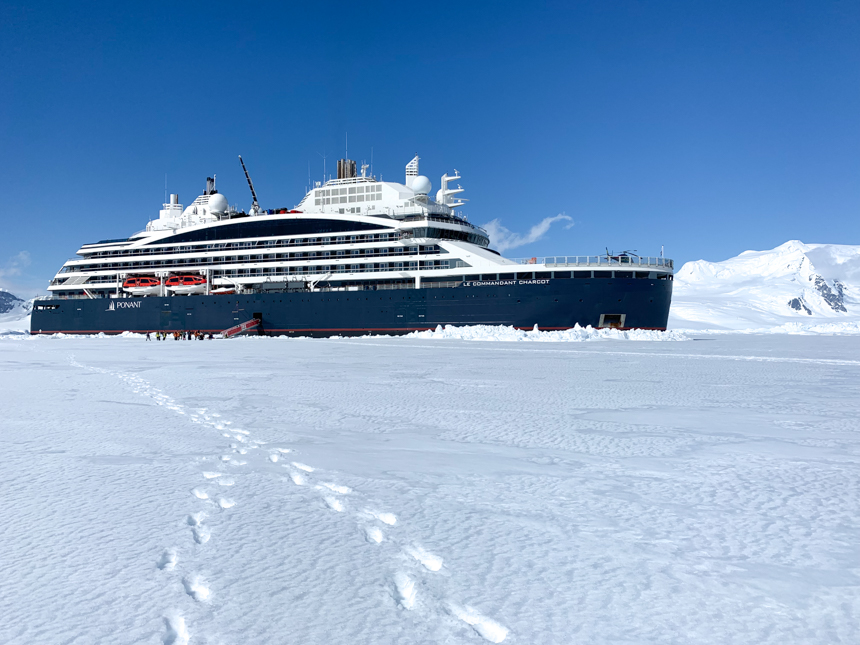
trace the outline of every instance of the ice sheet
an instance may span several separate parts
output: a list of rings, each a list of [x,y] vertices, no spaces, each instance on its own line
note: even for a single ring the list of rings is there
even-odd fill
[[[430,334],[420,337],[316,340],[152,341],[137,337],[0,340],[0,385],[4,393],[0,597],[0,643],[485,643],[856,643],[860,634],[860,444],[858,440],[860,349],[854,336],[688,335],[688,342],[475,342]]]

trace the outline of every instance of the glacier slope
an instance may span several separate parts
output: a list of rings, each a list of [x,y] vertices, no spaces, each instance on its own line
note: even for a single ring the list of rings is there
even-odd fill
[[[676,272],[670,316],[670,328],[677,329],[750,330],[782,327],[786,330],[810,328],[824,324],[823,330],[836,331],[840,326],[856,332],[860,317],[860,246],[823,244],[805,244],[795,240],[768,251],[747,251],[734,258],[720,262],[694,261],[685,264]]]

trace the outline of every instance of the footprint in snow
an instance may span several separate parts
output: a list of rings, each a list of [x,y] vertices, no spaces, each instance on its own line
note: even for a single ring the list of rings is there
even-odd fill
[[[211,534],[208,528],[202,524],[202,520],[207,516],[202,511],[194,514],[189,515],[186,519],[187,524],[192,528],[192,531],[195,542],[199,544],[205,544],[210,538]]]
[[[316,470],[312,467],[307,465],[299,462],[291,462],[294,467],[309,473],[314,471]]]
[[[321,482],[320,488],[325,488],[333,492],[340,494],[346,495],[352,493],[352,489],[346,486],[340,485],[334,483],[328,482]]]
[[[199,488],[196,488],[191,491],[194,496],[199,499],[204,500],[208,499],[209,497],[207,493],[205,491],[198,487]]]
[[[448,608],[451,614],[469,625],[484,639],[492,643],[500,643],[504,641],[508,633],[508,629],[497,622],[484,616],[472,607],[466,606],[461,607],[456,605],[451,604]]]
[[[325,496],[324,500],[327,506],[332,510],[336,512],[344,512],[344,506],[340,500],[332,496]]]
[[[171,571],[175,569],[178,559],[175,549],[166,549],[162,554],[157,562],[157,566],[160,570]]]
[[[222,477],[217,480],[217,483],[221,486],[229,487],[235,485],[235,480],[231,477]]]
[[[204,478],[209,479],[213,479],[218,478],[222,476],[222,473],[218,472],[203,472],[202,474]]]
[[[377,527],[366,527],[364,530],[366,538],[369,542],[380,544],[384,539],[384,535],[382,531]]]
[[[188,645],[190,636],[186,625],[184,617],[177,612],[164,617],[166,631],[162,639],[163,645]]]
[[[396,516],[392,513],[382,512],[370,509],[364,509],[365,514],[386,524],[392,526],[396,524],[397,520]]]
[[[227,509],[231,508],[235,505],[235,501],[223,497],[218,500],[219,506],[223,509]]]
[[[406,553],[411,556],[423,565],[428,571],[435,572],[439,571],[442,567],[443,559],[433,554],[428,552],[419,545],[414,545],[405,549]]]
[[[269,460],[273,463],[277,463],[279,459],[279,455],[277,454],[270,454],[269,456]]]
[[[306,484],[306,479],[301,473],[295,472],[290,472],[290,477],[295,485],[302,486]]]
[[[398,602],[404,609],[411,610],[415,605],[417,594],[414,581],[404,573],[398,572],[395,576],[394,580],[395,590],[395,597]]]
[[[209,587],[201,576],[197,575],[191,575],[183,579],[183,585],[187,594],[193,598],[194,600],[199,602],[208,600],[210,593]]]

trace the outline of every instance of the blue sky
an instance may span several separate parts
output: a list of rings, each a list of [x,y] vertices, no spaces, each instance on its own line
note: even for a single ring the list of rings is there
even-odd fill
[[[504,251],[509,256],[596,254],[606,247],[658,254],[662,245],[676,261],[726,259],[744,250],[771,248],[789,239],[860,245],[860,2],[731,2],[407,3],[0,3],[0,181],[3,234],[0,238],[0,285],[24,295],[35,295],[82,243],[130,235],[156,216],[164,195],[164,176],[185,205],[203,190],[206,176],[217,172],[219,191],[246,209],[251,201],[236,155],[245,158],[264,207],[292,206],[302,199],[309,178],[322,179],[322,152],[331,173],[348,133],[350,158],[373,161],[374,175],[402,182],[403,166],[417,153],[436,190],[441,174],[459,169],[469,203],[464,211],[476,224],[491,222],[527,239],[530,228],[562,213],[573,219],[555,221],[537,241]]]

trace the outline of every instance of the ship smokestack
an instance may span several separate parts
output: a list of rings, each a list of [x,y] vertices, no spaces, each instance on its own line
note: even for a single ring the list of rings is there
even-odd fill
[[[337,179],[356,178],[356,163],[354,160],[346,159],[339,159],[337,165]]]
[[[178,194],[170,194],[170,204],[173,205],[178,205]]]

